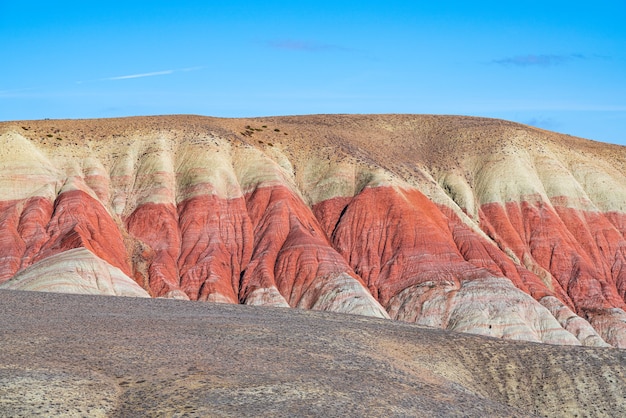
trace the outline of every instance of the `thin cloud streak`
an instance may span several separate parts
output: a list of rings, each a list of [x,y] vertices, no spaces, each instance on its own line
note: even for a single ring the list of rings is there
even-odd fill
[[[532,54],[527,55],[517,56],[494,60],[491,62],[493,63],[505,66],[530,67],[547,67],[560,65],[575,60],[586,60],[588,57],[582,54],[556,55],[548,55],[542,54],[538,55]]]
[[[191,67],[185,68],[178,70],[173,70],[175,71],[188,72],[200,70],[206,68],[203,66],[194,66],[196,67]]]
[[[190,67],[178,69],[174,69],[158,71],[142,73],[123,75],[121,76],[107,77],[89,81],[76,81],[76,84],[80,84],[98,81],[113,81],[133,79],[149,77],[169,75],[176,73],[183,72],[189,72],[196,71],[206,68],[203,66],[197,66],[193,67]]]
[[[105,78],[101,79],[102,81],[111,80],[120,80],[140,78],[165,75],[173,74],[176,70],[166,70],[164,71],[160,71],[145,73],[143,73],[127,75],[112,77]]]

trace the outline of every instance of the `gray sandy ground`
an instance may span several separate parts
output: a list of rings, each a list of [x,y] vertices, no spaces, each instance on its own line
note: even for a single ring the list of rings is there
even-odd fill
[[[338,314],[181,301],[0,291],[0,416],[451,416],[626,416],[626,351],[557,346],[505,341],[441,331],[393,321]]]

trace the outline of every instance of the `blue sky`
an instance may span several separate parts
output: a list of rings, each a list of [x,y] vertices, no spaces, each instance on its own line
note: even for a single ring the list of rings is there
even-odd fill
[[[327,113],[418,113],[474,115],[508,119],[548,129],[602,141],[626,144],[626,0],[578,2],[566,1],[340,1],[186,1],[61,1],[0,0],[0,120],[55,118],[82,118],[185,113],[230,117]]]

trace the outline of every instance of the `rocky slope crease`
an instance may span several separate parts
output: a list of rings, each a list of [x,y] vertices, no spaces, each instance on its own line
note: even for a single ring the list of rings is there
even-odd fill
[[[400,115],[321,115],[317,116],[238,119],[178,116],[93,120],[55,120],[0,123],[0,288],[158,297],[323,310],[397,319],[448,329],[498,337],[560,344],[626,347],[626,149],[498,120],[460,117]]]

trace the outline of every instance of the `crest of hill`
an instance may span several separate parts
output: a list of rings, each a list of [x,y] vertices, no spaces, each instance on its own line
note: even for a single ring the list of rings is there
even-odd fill
[[[532,152],[550,152],[558,154],[579,153],[587,158],[604,160],[622,173],[626,173],[626,157],[623,146],[604,143],[553,132],[504,120],[461,116],[387,114],[383,115],[319,115],[243,118],[222,118],[188,115],[178,115],[96,119],[17,121],[0,123],[0,132],[12,130],[42,145],[52,147],[75,147],[88,145],[97,149],[123,147],[126,139],[159,134],[164,134],[178,142],[209,134],[229,139],[235,144],[281,146],[297,157],[307,157],[313,153],[335,159],[351,155],[364,164],[375,164],[385,168],[400,169],[407,163],[422,164],[442,169],[451,168],[472,157],[503,152],[513,149],[522,149]]]
[[[518,200],[520,196],[539,195],[546,201],[555,196],[565,196],[585,209],[625,212],[621,181],[626,175],[626,154],[623,147],[560,134],[503,120],[462,116],[390,115],[317,115],[228,119],[188,115],[117,118],[113,119],[21,121],[0,123],[0,134],[11,130],[29,139],[39,149],[69,158],[84,159],[95,156],[104,169],[110,172],[118,156],[146,153],[152,140],[160,150],[166,149],[165,159],[172,159],[184,144],[211,143],[218,149],[225,145],[235,150],[255,148],[283,168],[309,204],[340,195],[352,195],[365,185],[383,184],[416,187],[436,202],[459,208],[475,219],[480,204]],[[347,176],[352,178],[357,190],[335,179]],[[247,165],[248,156],[241,158],[239,166]],[[618,190],[615,196],[606,191],[610,189]],[[330,182],[332,187],[317,187]]]

